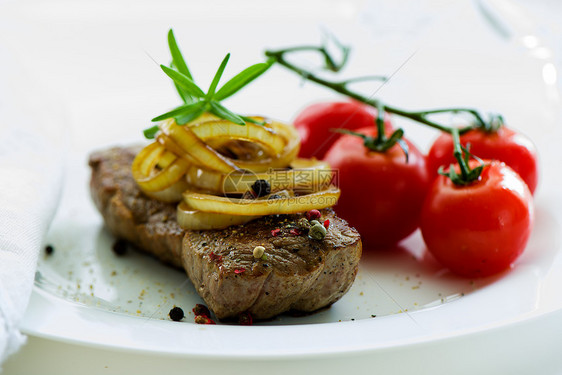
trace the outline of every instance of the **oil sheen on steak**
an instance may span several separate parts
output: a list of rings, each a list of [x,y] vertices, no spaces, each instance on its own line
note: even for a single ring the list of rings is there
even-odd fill
[[[109,229],[117,237],[126,239],[140,249],[151,254],[171,265],[184,268],[198,292],[219,319],[236,318],[241,312],[250,312],[255,319],[266,319],[290,310],[305,312],[311,312],[330,305],[340,299],[349,289],[355,278],[361,253],[361,242],[359,234],[331,210],[322,210],[322,221],[330,219],[330,226],[325,239],[321,241],[310,239],[303,230],[299,235],[299,220],[303,219],[303,214],[264,217],[246,224],[221,230],[195,231],[183,231],[176,222],[176,205],[159,202],[143,195],[132,178],[130,167],[138,148],[114,148],[93,153],[90,158],[89,163],[92,169],[91,194]],[[266,247],[264,259],[254,259],[253,250],[257,245]],[[270,233],[277,228],[282,230],[275,237]]]

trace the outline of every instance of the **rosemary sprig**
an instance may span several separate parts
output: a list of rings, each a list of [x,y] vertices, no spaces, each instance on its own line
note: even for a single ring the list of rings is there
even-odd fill
[[[268,70],[275,61],[270,59],[264,63],[255,64],[243,70],[228,81],[218,90],[218,85],[231,55],[226,55],[222,61],[206,93],[196,84],[181,52],[177,44],[172,29],[168,34],[168,41],[172,62],[170,66],[160,65],[161,69],[173,81],[177,91],[182,100],[183,104],[171,110],[152,119],[153,123],[173,117],[178,125],[183,125],[194,120],[206,112],[210,112],[216,116],[240,125],[245,125],[246,122],[257,122],[254,120],[237,114],[226,108],[221,102],[230,97]],[[158,125],[144,130],[145,138],[153,139],[158,131]]]

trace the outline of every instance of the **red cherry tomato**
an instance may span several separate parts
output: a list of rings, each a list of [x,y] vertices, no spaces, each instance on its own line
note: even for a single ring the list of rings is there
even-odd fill
[[[431,185],[424,204],[421,217],[421,231],[429,252],[445,266],[458,275],[469,277],[481,277],[491,275],[507,269],[524,250],[531,231],[533,220],[533,211],[532,196],[527,186],[516,173],[502,162],[493,161],[483,169],[479,180],[465,186],[455,185],[449,178],[440,175]]]
[[[336,212],[360,232],[365,245],[375,247],[390,247],[414,232],[419,224],[419,216],[429,182],[424,156],[412,143],[404,139],[409,148],[409,159],[407,163],[403,151],[397,144],[384,153],[371,151],[365,147],[361,138],[353,135],[343,135],[327,153],[325,159],[336,171],[338,183],[341,190],[341,196],[335,208]],[[355,131],[371,136],[375,135],[374,126]]]
[[[329,102],[312,104],[303,110],[294,120],[294,124],[301,138],[301,145],[299,156],[306,158],[315,157],[319,159],[323,158],[325,154],[341,135],[333,132],[329,129],[342,128],[353,130],[365,127],[375,127],[377,113],[376,109],[359,102],[353,102]],[[385,127],[388,131],[392,128],[389,117],[385,115]]]
[[[476,129],[463,134],[460,138],[462,145],[470,144],[470,152],[474,155],[483,159],[497,160],[502,161],[516,171],[526,183],[533,194],[538,183],[538,170],[537,153],[534,145],[528,138],[504,126],[496,132],[487,132],[483,130]],[[427,163],[431,177],[435,177],[440,166],[446,167],[457,162],[453,156],[453,144],[451,135],[444,133],[434,142],[427,156]]]

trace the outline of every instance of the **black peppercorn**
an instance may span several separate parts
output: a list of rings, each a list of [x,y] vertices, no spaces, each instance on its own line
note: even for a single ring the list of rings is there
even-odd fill
[[[112,247],[112,249],[116,255],[120,256],[124,255],[127,252],[128,242],[122,239],[118,239],[120,240],[115,241]]]
[[[46,255],[51,255],[54,251],[54,247],[52,245],[48,245],[45,247],[45,251]]]
[[[271,193],[271,187],[268,181],[261,179],[260,180],[256,180],[252,186],[252,189],[257,196],[258,197],[262,197],[267,195]]]
[[[174,321],[180,321],[184,316],[184,311],[180,308],[176,306],[175,306],[170,310],[169,315],[170,319],[171,319]]]

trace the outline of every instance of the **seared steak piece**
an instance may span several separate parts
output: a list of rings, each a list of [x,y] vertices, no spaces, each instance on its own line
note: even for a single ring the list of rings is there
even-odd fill
[[[250,312],[255,319],[266,319],[290,310],[311,312],[330,305],[335,302],[347,292],[355,278],[361,253],[361,242],[359,234],[331,210],[322,210],[322,221],[329,219],[330,225],[326,237],[321,241],[308,238],[302,224],[303,214],[264,217],[246,224],[221,230],[197,231],[183,231],[176,222],[176,205],[159,202],[143,195],[132,178],[130,166],[138,148],[114,148],[92,154],[89,163],[92,168],[91,194],[107,225],[114,235],[132,242],[140,249],[150,253],[169,264],[184,268],[198,292],[219,319],[233,318],[244,312]],[[264,246],[266,255],[259,259],[254,258],[253,251],[256,246]]]
[[[131,165],[136,154],[141,150],[138,146],[127,148],[114,148],[94,153],[90,156],[89,164],[92,169],[92,177],[90,183],[90,192],[95,203],[102,215],[106,225],[115,236],[129,241],[138,248],[152,254],[168,264],[181,268],[182,264],[181,252],[182,240],[185,231],[176,223],[176,205],[164,203],[145,196],[139,189],[132,176]]]

